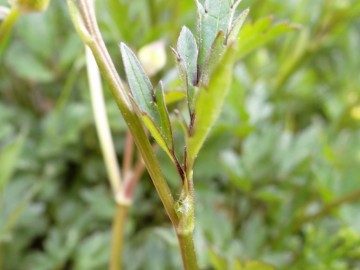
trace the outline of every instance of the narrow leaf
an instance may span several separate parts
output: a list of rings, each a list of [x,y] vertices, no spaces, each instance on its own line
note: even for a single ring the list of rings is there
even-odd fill
[[[168,112],[165,103],[163,86],[161,82],[154,90],[152,85],[141,64],[134,54],[123,42],[121,45],[121,50],[126,73],[131,92],[133,105],[143,122],[159,145],[170,157],[174,161],[173,137],[172,134],[171,125]]]
[[[166,142],[167,147],[171,150],[173,150],[173,140],[171,124],[168,111],[165,102],[164,94],[164,90],[162,82],[160,82],[158,86],[155,88],[156,102],[158,109],[158,110],[160,117],[160,130],[163,135]]]
[[[171,152],[164,136],[160,130],[159,127],[148,114],[143,114],[142,116],[142,120],[149,131],[153,137],[159,145],[166,153],[173,161],[174,159],[172,152]]]
[[[193,115],[194,109],[195,85],[197,85],[198,81],[197,67],[198,49],[195,38],[189,29],[185,27],[183,27],[178,39],[177,46],[177,57],[178,67],[183,83],[184,87],[187,92],[187,99],[189,110],[190,115]]]
[[[145,72],[141,64],[133,52],[122,42],[120,46],[124,66],[128,82],[132,96],[137,105],[142,113],[148,114],[152,119],[156,121],[159,117],[154,101],[154,97],[153,88],[149,78]]]
[[[196,102],[196,110],[195,122],[193,128],[193,135],[189,138],[188,147],[188,155],[191,161],[195,159],[211,128],[220,114],[224,101],[232,80],[232,71],[235,53],[235,49],[231,45],[225,53],[223,58],[219,63],[212,75],[207,87],[200,89]]]
[[[239,37],[240,30],[244,23],[247,16],[249,12],[249,9],[245,9],[238,17],[235,21],[232,27],[228,33],[226,39],[226,44],[231,43],[237,40]]]
[[[235,11],[232,7],[231,1],[227,0],[205,0],[203,5],[197,0],[198,12],[199,45],[199,59],[198,63],[201,70],[207,57],[209,51],[216,37],[220,31],[227,33],[228,26],[232,24],[231,22]]]
[[[188,28],[184,26],[181,31],[179,37],[177,44],[177,50],[178,54],[185,64],[186,72],[188,80],[188,84],[189,83],[194,85],[196,81],[197,75],[197,63],[198,49],[195,38],[192,33]]]

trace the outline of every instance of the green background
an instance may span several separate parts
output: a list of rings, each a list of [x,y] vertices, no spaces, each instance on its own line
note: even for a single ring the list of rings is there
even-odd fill
[[[360,2],[353,0],[315,1],[243,0],[239,9],[251,9],[240,40],[241,53],[235,67],[232,87],[222,114],[200,154],[195,167],[196,209],[196,228],[194,238],[201,269],[229,269],[234,260],[260,260],[285,270],[349,270],[360,269],[360,206],[358,202],[344,203],[317,219],[302,223],[304,218],[318,212],[331,203],[360,189],[360,59],[359,55],[360,33]],[[0,269],[11,270],[74,269],[79,270],[106,269],[109,257],[110,232],[114,206],[94,125],[86,76],[84,48],[71,23],[65,3],[52,1],[47,13],[22,16],[15,27],[10,40],[0,57],[0,187],[4,184],[0,197]],[[146,0],[97,0],[97,14],[102,32],[119,73],[124,75],[118,44],[122,40],[136,50],[159,38],[166,40],[168,59],[166,67],[152,78],[153,82],[165,77],[170,78],[175,65],[169,46],[174,46],[183,24],[196,32],[196,4],[192,1]],[[181,269],[181,262],[175,234],[146,172],[137,187],[127,223],[124,258],[125,269]],[[105,85],[107,108],[118,154],[121,161],[126,129],[120,114]],[[175,194],[179,194],[179,180],[174,169],[163,152],[158,152],[162,168]],[[175,132],[181,145],[180,126],[175,118]],[[0,5],[8,5],[5,0],[0,0]]]

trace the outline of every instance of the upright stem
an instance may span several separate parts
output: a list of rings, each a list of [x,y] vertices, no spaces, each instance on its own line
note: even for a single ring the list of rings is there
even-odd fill
[[[186,212],[174,210],[176,205],[169,187],[161,171],[159,163],[148,139],[141,121],[132,108],[129,101],[129,92],[123,85],[107,50],[98,27],[92,1],[84,0],[77,0],[78,4],[85,28],[80,25],[72,0],[68,0],[68,3],[74,24],[79,34],[92,51],[100,70],[108,83],[114,98],[133,137],[135,143],[141,155],[161,200],[173,225],[176,230],[179,242],[184,268],[186,270],[198,270],[192,234],[194,227],[194,195],[191,179],[191,194],[188,194],[189,188],[185,196],[185,207],[182,208]],[[120,225],[115,227],[120,229]],[[117,232],[119,229],[113,230]]]
[[[99,71],[91,50],[87,46],[86,51],[87,67],[91,98],[96,127],[106,167],[114,196],[116,200],[120,199],[122,188],[121,184],[122,184],[120,169],[118,165],[118,161],[117,159],[114,145],[106,112],[105,102],[104,100],[101,80]]]
[[[122,266],[122,252],[124,237],[124,230],[128,208],[130,204],[130,200],[124,196],[125,192],[124,193],[125,188],[122,181],[120,169],[116,155],[115,149],[107,116],[101,80],[100,73],[90,48],[86,47],[86,57],[89,85],[94,116],[95,120],[96,128],[98,135],[106,168],[116,203],[116,210],[114,216],[113,228],[111,244],[110,270],[120,270]]]
[[[174,209],[175,202],[169,187],[161,171],[160,166],[150,143],[144,130],[142,123],[138,117],[133,111],[130,104],[127,91],[123,85],[107,50],[98,27],[93,6],[93,1],[83,0],[78,0],[78,5],[81,13],[84,20],[85,26],[91,38],[90,40],[84,40],[92,51],[101,72],[108,83],[109,83],[110,89],[128,127],[131,132],[138,149],[142,156],[149,173],[162,202],[174,226],[178,225],[178,217]],[[75,24],[78,23],[77,18],[73,18]],[[71,0],[68,0],[69,6],[72,5]],[[86,35],[83,33],[78,33],[83,37]]]
[[[117,204],[116,207],[116,212],[114,216],[114,219],[112,233],[111,249],[110,266],[110,270],[121,270],[122,268],[122,255],[124,239],[125,223],[127,215],[128,210],[128,206],[126,205]]]
[[[182,258],[184,269],[185,270],[198,270],[197,260],[195,250],[192,233],[190,234],[181,235],[183,234],[177,234],[177,236],[179,241]]]
[[[186,175],[186,184],[184,184],[183,190],[180,198],[178,212],[180,217],[180,221],[176,231],[180,246],[181,253],[184,267],[185,270],[197,270],[198,269],[196,254],[193,239],[193,233],[195,225],[195,198],[193,182],[192,175],[192,169],[190,168]]]

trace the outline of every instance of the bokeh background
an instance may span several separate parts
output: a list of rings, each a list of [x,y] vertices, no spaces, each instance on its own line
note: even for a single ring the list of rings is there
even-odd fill
[[[232,87],[222,115],[201,152],[195,168],[195,179],[197,207],[195,241],[201,269],[229,269],[234,259],[263,261],[285,270],[360,270],[360,205],[357,201],[360,191],[360,2],[355,0],[291,0],[244,0],[239,8],[251,8],[242,36],[244,42],[235,69]],[[86,76],[84,48],[71,23],[65,1],[54,0],[46,13],[25,16],[18,21],[7,46],[0,56],[0,180],[8,178],[0,193],[0,268],[7,270],[51,270],[59,269],[94,270],[107,268],[114,205],[94,125]],[[144,0],[97,0],[97,13],[102,32],[119,72],[123,73],[118,43],[122,40],[136,50],[155,40],[162,39],[166,42],[167,65],[152,78],[154,82],[162,78],[172,78],[175,63],[169,47],[174,45],[183,24],[196,32],[196,6],[194,1]],[[125,269],[164,270],[182,268],[175,234],[146,172],[137,187],[127,223],[124,258]],[[126,131],[124,121],[104,84],[108,113],[118,155],[121,161]],[[179,194],[179,179],[165,155],[159,150],[162,168],[175,194]],[[0,0],[0,5],[8,5],[7,0]]]

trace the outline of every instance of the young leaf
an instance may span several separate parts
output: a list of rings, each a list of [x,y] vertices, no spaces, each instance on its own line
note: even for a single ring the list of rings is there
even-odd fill
[[[190,115],[193,115],[194,111],[194,106],[195,86],[198,82],[197,66],[198,50],[197,44],[195,38],[189,29],[185,27],[183,27],[178,39],[177,46],[177,60],[179,72],[183,82],[184,88],[187,92],[187,99],[189,110]]]
[[[169,149],[173,150],[173,140],[171,124],[168,111],[166,106],[164,94],[164,89],[161,80],[159,84],[155,89],[156,103],[160,117],[160,130],[163,135],[164,133],[164,138]]]
[[[190,160],[194,160],[196,157],[212,126],[217,119],[221,111],[224,101],[232,80],[232,70],[234,62],[235,50],[231,45],[229,47],[213,73],[207,86],[201,87],[196,101],[195,110],[196,114],[195,117],[195,122],[193,128],[193,135],[189,138],[188,147],[188,156]]]
[[[171,150],[169,149],[169,145],[168,145],[164,136],[159,128],[159,127],[148,114],[143,114],[142,116],[142,120],[145,125],[150,132],[153,137],[157,142],[159,145],[166,153],[172,160],[173,158],[173,156]]]
[[[154,121],[159,120],[159,115],[157,109],[155,105],[154,98],[153,87],[150,81],[141,64],[133,52],[123,43],[120,45],[123,62],[131,93],[134,100],[137,105],[142,113],[147,113]]]
[[[182,60],[183,60],[185,65],[187,78],[189,83],[195,85],[196,80],[197,76],[197,63],[198,49],[197,44],[195,38],[192,33],[188,28],[184,26],[181,31],[179,37],[177,44],[177,50],[178,54]]]
[[[227,34],[225,43],[227,44],[236,41],[239,37],[240,30],[244,23],[247,16],[249,12],[249,9],[245,9],[238,17],[235,21],[232,27],[228,33]]]
[[[173,139],[170,121],[164,98],[164,90],[161,82],[154,90],[152,85],[141,64],[134,54],[123,42],[121,45],[121,50],[126,73],[132,97],[133,104],[137,112],[140,116],[143,122],[159,145],[170,157],[174,162],[176,158],[174,155]]]
[[[232,25],[232,21],[236,7],[240,1],[238,1],[234,4],[228,0],[205,0],[203,5],[197,0],[198,12],[198,20],[199,42],[199,59],[198,63],[201,70],[207,58],[208,53],[216,37],[221,30],[224,34],[228,32],[228,27]]]

